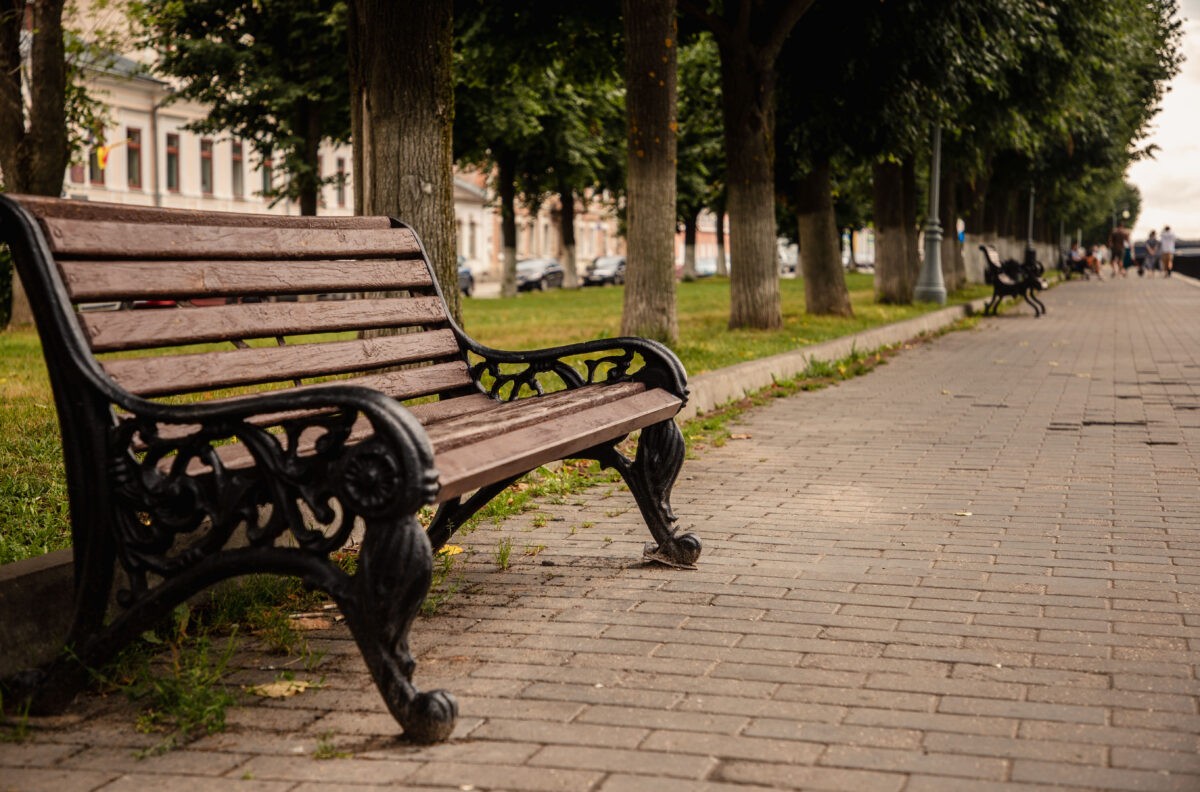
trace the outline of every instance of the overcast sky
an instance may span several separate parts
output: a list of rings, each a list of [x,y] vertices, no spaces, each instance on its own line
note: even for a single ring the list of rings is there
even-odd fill
[[[1134,163],[1129,170],[1129,180],[1141,190],[1143,200],[1142,211],[1134,230],[1135,238],[1143,238],[1150,229],[1162,230],[1164,225],[1170,225],[1179,237],[1191,240],[1200,240],[1200,0],[1181,0],[1184,21],[1183,51],[1186,59],[1165,97],[1148,141],[1160,147],[1154,159]]]

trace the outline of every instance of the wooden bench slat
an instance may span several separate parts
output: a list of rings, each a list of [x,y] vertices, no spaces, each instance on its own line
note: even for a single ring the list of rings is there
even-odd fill
[[[585,409],[575,409],[565,414],[544,417],[541,421],[512,431],[498,430],[482,440],[459,446],[444,452],[438,451],[437,426],[429,428],[435,448],[435,465],[440,474],[439,501],[445,501],[549,462],[570,457],[597,444],[620,437],[630,432],[673,417],[681,408],[681,400],[665,391],[654,389]]]
[[[573,390],[555,392],[541,397],[520,399],[503,406],[503,425],[506,432],[536,423],[563,411],[573,409],[572,405],[585,405],[590,408],[627,398],[646,389],[643,383],[628,382],[609,385],[592,385]],[[459,447],[475,441],[491,432],[498,419],[496,413],[488,412],[481,414],[470,414],[448,419],[429,429],[430,438],[439,452]]]
[[[447,329],[426,332],[357,340],[242,349],[227,351],[158,357],[121,358],[105,360],[102,365],[120,386],[140,396],[163,396],[381,368],[401,364],[449,358],[461,354],[453,332]],[[418,369],[397,373],[406,374]]]
[[[80,220],[102,220],[126,223],[154,223],[180,225],[212,225],[251,227],[355,229],[385,229],[394,227],[389,217],[381,216],[297,216],[234,212],[213,212],[200,210],[153,207],[93,201],[79,201],[28,195],[9,195],[26,209],[41,218],[56,218]]]
[[[432,280],[428,269],[420,259],[412,260],[293,261],[63,261],[59,269],[74,302],[159,298],[184,299],[196,297],[299,294],[329,292],[366,292],[430,288]]]
[[[127,259],[243,259],[410,258],[420,258],[420,247],[410,229],[342,229],[254,227],[204,225],[138,224],[45,217],[42,220],[51,249],[57,256]]]
[[[437,297],[350,300],[334,302],[283,303],[256,303],[208,307],[85,313],[80,316],[94,351],[99,352],[173,346],[224,340],[232,338],[242,339],[392,327],[403,327],[444,323],[447,317],[442,300]]]
[[[438,422],[468,415],[477,415],[504,405],[480,392],[470,395],[411,405],[407,408],[423,425],[431,425]],[[287,421],[307,418],[322,414],[331,414],[333,410],[306,410],[299,409],[257,416],[249,422],[254,426],[266,427],[277,426]],[[200,429],[199,424],[159,424],[159,436],[163,439],[182,438]],[[430,392],[445,389],[445,375],[450,374],[452,385],[460,384],[460,378],[454,376],[455,364],[440,364],[423,368],[422,374],[437,373],[443,377]],[[139,436],[135,436],[135,451],[145,450],[145,444]],[[359,380],[340,380],[339,383],[357,383]],[[300,390],[320,386],[300,386]]]

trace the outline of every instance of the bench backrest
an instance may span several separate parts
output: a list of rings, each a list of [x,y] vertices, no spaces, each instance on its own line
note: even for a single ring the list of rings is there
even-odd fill
[[[465,357],[417,237],[412,230],[385,217],[306,218],[157,209],[9,195],[36,223],[45,246],[22,265],[44,267],[49,291],[68,306],[41,306],[41,310],[67,310],[105,373],[123,390],[146,398],[194,394],[203,399],[228,395],[231,389],[310,385],[333,377],[365,385],[401,399],[457,392],[471,384]],[[121,304],[120,310],[79,310],[96,303]],[[401,296],[371,296],[385,291]],[[397,329],[401,334],[372,334]],[[137,307],[165,303],[170,307]]]

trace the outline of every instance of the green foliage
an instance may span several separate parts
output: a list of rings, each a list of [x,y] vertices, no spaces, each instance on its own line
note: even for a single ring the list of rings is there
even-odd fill
[[[715,205],[723,198],[725,163],[719,52],[711,34],[702,33],[678,50],[678,125],[676,180],[676,211],[681,222],[703,210]]]
[[[509,569],[510,565],[510,558],[513,545],[512,539],[508,537],[504,537],[499,540],[495,556],[495,560],[497,568],[502,571]]]
[[[314,200],[319,184],[334,181],[337,175],[321,178],[317,171],[317,145],[323,140],[346,141],[349,137],[349,80],[346,68],[346,3],[340,0],[135,0],[130,9],[145,33],[140,43],[156,52],[158,72],[178,79],[180,86],[173,98],[192,100],[210,107],[207,118],[188,127],[199,132],[228,134],[251,142],[257,152],[287,174],[281,185],[265,194],[277,200],[284,197]]]
[[[623,89],[619,77],[614,19],[603,13],[545,2],[524,3],[520,8],[475,0],[456,10],[455,57],[455,154],[457,161],[487,169],[501,163],[511,173],[516,191],[533,210],[552,192],[619,189],[623,183],[622,150]]]

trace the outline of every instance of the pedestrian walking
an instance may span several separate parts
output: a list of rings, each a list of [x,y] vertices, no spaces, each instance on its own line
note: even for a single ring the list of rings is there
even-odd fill
[[[1125,269],[1132,264],[1132,257],[1129,245],[1129,232],[1125,229],[1123,221],[1119,221],[1117,225],[1110,233],[1108,243],[1111,250],[1113,266],[1115,271],[1119,268],[1119,274],[1125,278]]]
[[[1154,277],[1159,265],[1159,249],[1160,243],[1155,230],[1151,229],[1145,242],[1145,253],[1143,261],[1145,271],[1149,274],[1150,277]]]
[[[1172,270],[1176,244],[1176,236],[1169,225],[1166,225],[1160,238],[1160,256],[1163,269],[1166,277],[1170,277]]]

